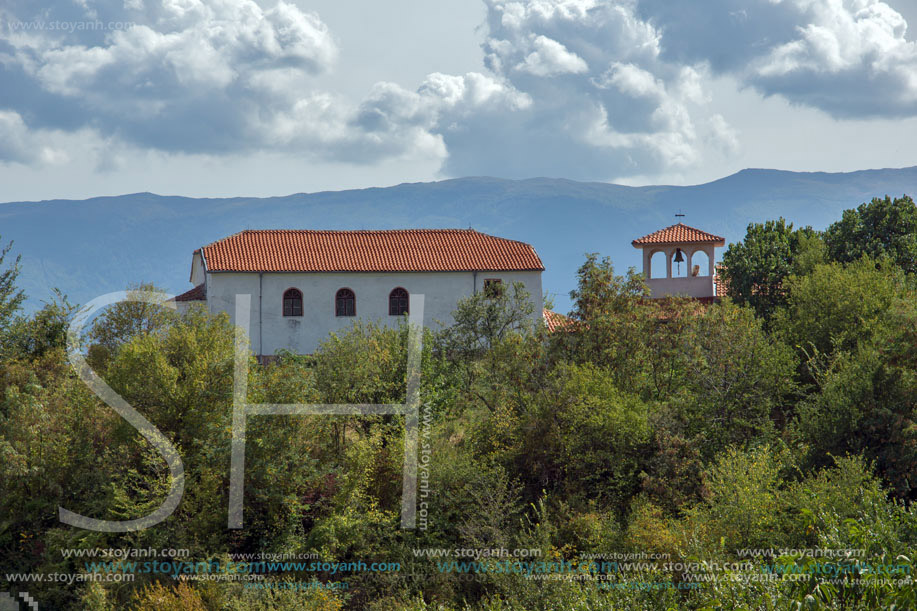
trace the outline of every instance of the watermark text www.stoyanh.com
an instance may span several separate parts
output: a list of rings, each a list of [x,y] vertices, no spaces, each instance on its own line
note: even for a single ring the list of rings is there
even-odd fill
[[[4,23],[4,29],[11,33],[22,32],[61,32],[68,33],[94,31],[125,31],[135,26],[135,22],[106,21],[96,20],[79,21],[56,20],[46,21],[41,20],[25,21],[18,21],[12,20]]]

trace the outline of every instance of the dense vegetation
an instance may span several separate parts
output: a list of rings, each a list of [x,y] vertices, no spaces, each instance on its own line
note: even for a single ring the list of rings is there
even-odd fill
[[[828,609],[917,608],[912,572],[917,542],[917,215],[912,199],[884,199],[852,209],[824,232],[794,228],[783,219],[750,225],[744,242],[730,245],[723,258],[732,298],[707,307],[689,299],[649,300],[639,274],[616,275],[610,261],[589,254],[579,271],[569,325],[553,333],[533,324],[519,285],[496,295],[476,295],[459,303],[453,328],[424,334],[422,363],[423,447],[430,453],[427,529],[400,528],[404,426],[402,416],[290,416],[249,418],[245,472],[245,529],[227,529],[233,378],[233,330],[227,318],[193,310],[181,316],[157,305],[126,303],[108,308],[83,339],[90,363],[106,382],[163,432],[179,451],[185,468],[185,494],[173,516],[152,528],[124,534],[77,530],[58,521],[58,507],[111,521],[141,517],[158,507],[170,486],[169,472],[157,451],[81,382],[67,363],[65,330],[76,309],[62,296],[31,316],[16,315],[22,297],[15,287],[18,262],[6,263],[0,286],[0,591],[26,589],[48,609],[280,610],[291,609]],[[251,403],[404,403],[408,327],[388,328],[365,322],[329,339],[310,357],[286,355],[266,366],[251,365],[248,395]],[[187,548],[189,561],[226,561],[236,553],[313,554],[324,562],[398,562],[395,572],[293,570],[266,574],[266,581],[314,584],[306,590],[252,588],[247,581],[184,580],[148,572],[124,582],[12,583],[9,573],[86,574],[88,558],[64,557],[62,549]],[[424,548],[538,550],[527,562],[567,563],[565,572],[528,576],[481,566],[447,566],[458,557],[429,558],[414,552]],[[821,557],[792,550],[827,550],[837,555]],[[642,565],[605,562],[630,555]],[[319,582],[342,582],[347,589],[317,587]]]

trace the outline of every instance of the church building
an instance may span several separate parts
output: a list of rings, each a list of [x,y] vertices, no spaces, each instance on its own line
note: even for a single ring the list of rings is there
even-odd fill
[[[537,320],[543,316],[541,273],[545,269],[533,246],[525,243],[488,235],[469,229],[345,231],[296,230],[246,230],[204,246],[193,252],[190,279],[195,288],[175,298],[179,310],[197,302],[213,313],[225,312],[234,317],[236,294],[251,294],[250,348],[259,356],[271,356],[281,349],[303,354],[313,353],[330,332],[342,331],[358,318],[393,325],[409,311],[411,294],[424,294],[424,327],[435,329],[452,324],[452,314],[459,300],[482,291],[498,291],[511,283],[521,282],[530,294]]]

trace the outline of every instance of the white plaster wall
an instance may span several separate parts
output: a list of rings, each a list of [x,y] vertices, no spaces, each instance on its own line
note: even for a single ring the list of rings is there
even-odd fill
[[[710,276],[715,275],[715,247],[711,245],[677,245],[650,246],[644,247],[642,252],[644,277],[650,280],[651,274],[669,278],[673,277],[673,259],[678,248],[684,252],[686,269],[689,276],[694,262],[694,253],[701,251],[707,255],[706,269],[701,269],[699,275]],[[660,270],[652,265],[654,255],[660,252],[665,253],[665,270]]]
[[[699,276],[682,278],[678,277],[672,278],[660,278],[647,280],[646,283],[651,293],[651,297],[655,298],[678,295],[694,297],[705,297],[714,296],[714,278],[710,276]]]
[[[181,315],[186,313],[193,308],[197,307],[204,308],[206,307],[206,303],[203,301],[178,301],[174,303],[176,307],[176,312]]]
[[[707,297],[714,296],[715,250],[713,245],[677,245],[671,245],[647,247],[643,249],[643,272],[649,289],[653,298],[678,295],[694,297]],[[679,247],[683,251],[685,258],[684,264],[687,276],[683,277],[673,277],[673,259]],[[653,255],[660,252],[665,254],[665,277],[655,278],[650,277],[651,272],[657,274],[660,270],[652,269],[651,264]],[[694,256],[698,251],[707,254],[706,269],[699,269],[699,276],[689,276],[695,260]]]
[[[425,294],[424,326],[436,330],[453,323],[451,315],[459,300],[481,290],[485,278],[500,278],[505,285],[521,281],[531,295],[536,317],[542,316],[541,272],[477,272],[477,277],[471,272],[361,273],[262,273],[259,298],[259,273],[207,273],[207,294],[208,308],[212,313],[227,312],[234,319],[236,294],[251,293],[252,315],[250,323],[251,347],[255,354],[274,355],[279,348],[305,354],[313,353],[329,332],[345,329],[358,319],[373,320],[385,324],[396,325],[400,317],[388,315],[389,293],[396,287],[404,288],[411,294]],[[339,288],[349,288],[356,294],[356,317],[335,317],[335,296]],[[303,317],[283,317],[282,312],[282,295],[289,288],[299,289],[303,294]]]
[[[193,286],[196,286],[205,281],[205,273],[201,252],[193,253],[190,280]]]

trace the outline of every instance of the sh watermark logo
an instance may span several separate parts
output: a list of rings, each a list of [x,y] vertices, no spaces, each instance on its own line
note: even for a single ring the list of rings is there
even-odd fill
[[[335,416],[404,415],[404,450],[401,525],[402,529],[415,529],[417,520],[417,505],[418,441],[424,300],[424,294],[412,294],[409,299],[406,393],[406,401],[402,404],[253,404],[248,402],[249,346],[249,329],[252,312],[250,294],[236,294],[235,301],[234,375],[228,529],[243,529],[243,512],[246,424],[249,417],[308,415]],[[76,314],[68,330],[68,355],[71,365],[82,381],[100,398],[136,429],[157,450],[168,465],[171,475],[171,489],[160,507],[144,517],[121,521],[102,520],[78,514],[59,506],[59,521],[72,526],[100,532],[132,532],[151,527],[168,518],[177,507],[183,495],[185,482],[184,465],[176,448],[166,436],[102,380],[89,366],[81,350],[82,330],[94,314],[103,307],[123,302],[144,302],[174,308],[173,295],[153,292],[146,293],[121,291],[101,296],[91,301]]]
[[[0,592],[0,611],[19,611],[22,609],[38,610],[38,603],[26,592],[19,592],[18,597],[12,593],[6,592]]]

